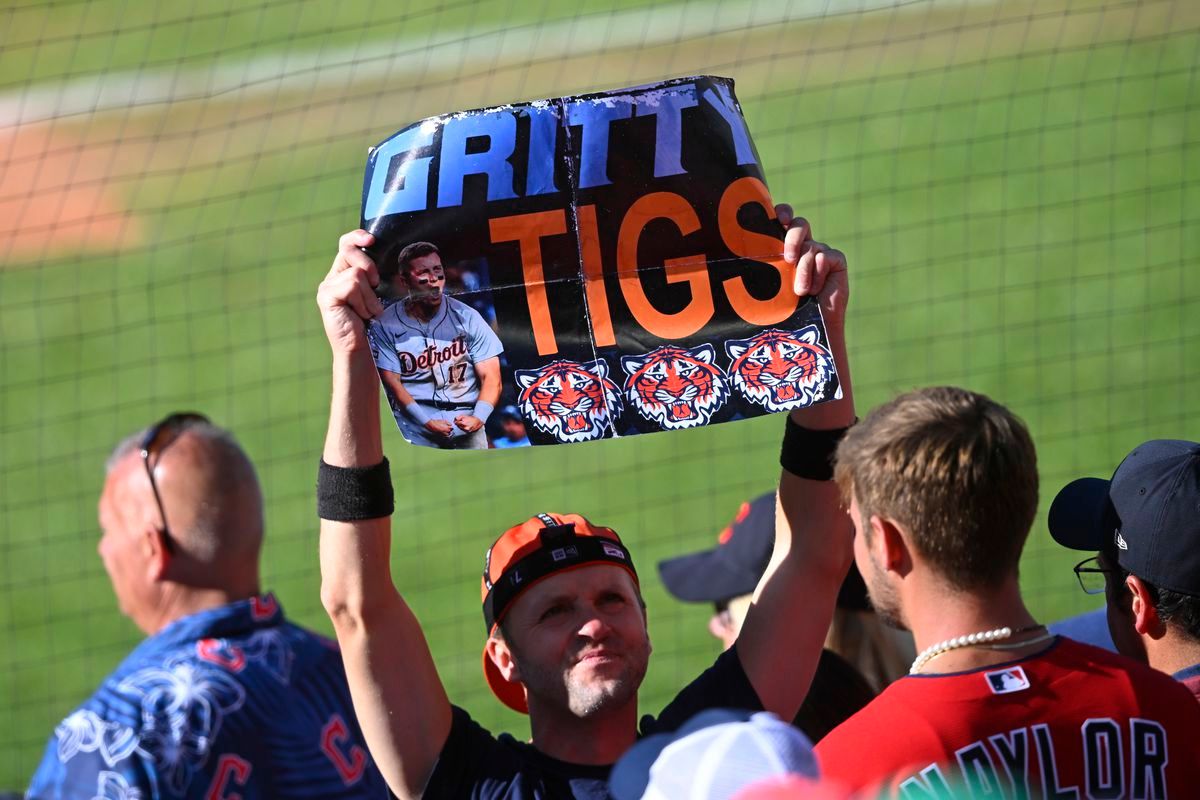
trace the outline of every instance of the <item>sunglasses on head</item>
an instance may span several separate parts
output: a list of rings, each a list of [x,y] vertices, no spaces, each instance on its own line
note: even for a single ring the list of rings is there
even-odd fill
[[[208,418],[202,414],[190,412],[178,412],[169,415],[148,429],[140,444],[140,453],[160,515],[165,546],[168,552],[174,552],[173,540],[170,534],[162,498],[154,476],[154,467],[158,462],[166,448],[177,439],[180,434],[192,426],[209,423]],[[153,456],[154,464],[150,463]]]

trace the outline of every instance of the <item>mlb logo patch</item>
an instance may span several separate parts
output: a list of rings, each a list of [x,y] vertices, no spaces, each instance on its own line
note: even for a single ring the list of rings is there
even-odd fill
[[[989,672],[983,674],[993,694],[1006,694],[1021,691],[1030,688],[1030,681],[1020,666]]]
[[[602,550],[609,556],[625,560],[625,555],[620,548],[608,543],[602,543]]]

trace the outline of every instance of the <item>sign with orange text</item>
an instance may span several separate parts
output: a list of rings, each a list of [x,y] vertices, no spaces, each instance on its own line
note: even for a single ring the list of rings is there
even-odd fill
[[[399,428],[409,442],[446,450],[581,442],[665,430],[686,429],[802,407],[841,396],[817,302],[792,292],[793,269],[782,260],[782,232],[731,79],[695,76],[642,87],[442,115],[411,124],[370,150],[363,190],[362,226],[377,237],[370,251],[379,266],[384,313],[369,326],[373,353]]]

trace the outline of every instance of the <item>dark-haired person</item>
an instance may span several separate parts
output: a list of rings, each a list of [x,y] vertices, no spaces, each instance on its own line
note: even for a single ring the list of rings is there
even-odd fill
[[[371,289],[379,280],[373,261],[359,248],[371,246],[373,237],[361,229],[342,236],[334,262],[317,295],[333,357],[333,390],[329,426],[318,485],[321,532],[322,599],[340,642],[357,711],[372,753],[393,792],[400,797],[499,799],[607,798],[607,773],[639,734],[638,692],[651,654],[646,614],[631,556],[615,533],[575,515],[542,514],[507,530],[486,553],[482,588],[486,633],[483,662],[488,684],[504,704],[529,713],[530,741],[490,734],[449,701],[419,623],[395,586],[390,570],[393,500],[380,438],[378,388],[362,325],[383,309]],[[656,719],[641,719],[642,734],[671,730],[702,709],[717,707],[769,710],[790,720],[806,694],[850,557],[850,527],[832,478],[831,457],[839,435],[855,418],[842,334],[848,287],[844,256],[810,240],[806,222],[788,231],[783,257],[797,268],[793,287],[799,295],[817,293],[842,381],[842,398],[790,413],[785,437],[775,549],[736,644],[675,698]],[[398,536],[421,536],[399,517]]]
[[[388,389],[395,419],[406,439],[411,443],[449,449],[486,449],[488,445],[484,425],[499,400],[501,389],[500,354],[504,351],[500,339],[475,308],[444,294],[445,273],[438,247],[428,242],[413,242],[402,249],[397,258],[397,275],[408,289],[405,298],[389,305],[370,325],[370,340],[379,375]]]
[[[1135,448],[1120,464],[1110,480],[1081,477],[1061,490],[1052,504],[1048,519],[1051,535],[1065,547],[1098,553],[1075,567],[1082,586],[1090,593],[1106,592],[1109,631],[1119,652],[1176,677],[1200,700],[1200,443],[1180,440],[1151,440]]]
[[[501,434],[492,440],[493,448],[504,449],[529,446],[530,442],[524,421],[521,416],[519,410],[514,405],[506,405],[497,414],[498,424]]]
[[[381,774],[372,764],[352,709],[349,689],[335,643],[288,622],[276,597],[260,590],[259,563],[264,523],[261,491],[253,464],[231,435],[196,414],[176,414],[120,443],[110,457],[98,511],[102,535],[97,546],[121,610],[147,636],[84,703],[57,726],[26,795],[29,799],[150,800],[161,798],[378,798],[386,789]]]
[[[1053,635],[1034,620],[1021,597],[1018,578],[1019,559],[1037,508],[1038,476],[1034,444],[1021,420],[986,396],[958,388],[940,387],[909,392],[879,407],[848,432],[838,448],[836,474],[855,526],[855,558],[877,612],[912,631],[919,653],[908,675],[816,745],[823,774],[858,789],[882,778],[903,797],[941,797],[964,787],[972,797],[1193,797],[1200,782],[1200,709],[1186,689],[1164,674],[1116,654]]]

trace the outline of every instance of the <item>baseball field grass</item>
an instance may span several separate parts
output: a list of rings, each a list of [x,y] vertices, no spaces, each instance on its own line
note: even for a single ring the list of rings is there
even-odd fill
[[[141,637],[119,613],[95,549],[104,458],[118,439],[176,409],[200,409],[237,434],[261,470],[269,520],[262,579],[297,622],[328,632],[319,600],[314,484],[328,398],[328,356],[312,296],[342,232],[356,226],[365,150],[411,120],[440,112],[707,72],[732,76],[773,194],[812,220],[816,236],[847,252],[854,286],[847,333],[860,413],[905,388],[950,382],[985,392],[1013,408],[1028,424],[1038,445],[1043,502],[1023,562],[1022,580],[1035,615],[1048,620],[1094,607],[1069,570],[1079,556],[1056,548],[1045,532],[1045,509],[1059,487],[1080,474],[1106,475],[1134,444],[1151,437],[1200,438],[1200,118],[1196,117],[1200,8],[1180,2],[686,3],[649,10],[646,3],[422,3],[261,3],[212,4],[69,3],[6,10],[10,42],[0,60],[0,569],[0,789],[23,788],[51,731]],[[525,735],[528,725],[488,696],[478,668],[484,632],[477,594],[484,549],[503,528],[538,511],[574,510],[615,528],[629,541],[644,580],[655,653],[641,698],[651,714],[718,652],[705,627],[709,609],[673,602],[656,579],[657,559],[711,545],[742,500],[772,487],[782,418],[769,418],[692,431],[521,452],[439,453],[408,446],[392,428],[384,435],[398,494],[392,564],[396,581],[422,620],[451,697],[487,726]]]

